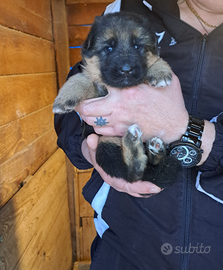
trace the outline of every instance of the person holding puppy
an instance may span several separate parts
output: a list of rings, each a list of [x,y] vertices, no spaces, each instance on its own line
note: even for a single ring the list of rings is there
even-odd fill
[[[123,10],[130,11],[149,16],[156,32],[161,57],[168,62],[173,71],[173,82],[164,89],[156,89],[145,84],[121,91],[109,87],[109,96],[85,101],[77,109],[82,119],[92,126],[97,134],[122,137],[130,125],[137,123],[143,132],[143,141],[153,136],[159,136],[167,143],[179,150],[186,149],[185,138],[195,145],[200,158],[195,160],[192,168],[187,167],[188,158],[184,159],[185,166],[182,173],[172,187],[162,190],[151,183],[139,181],[131,184],[123,180],[110,177],[99,167],[95,160],[95,153],[99,136],[93,133],[84,141],[81,136],[81,122],[79,116],[74,112],[64,115],[55,115],[55,126],[58,136],[58,144],[65,152],[73,164],[81,169],[95,168],[92,177],[83,189],[83,195],[95,210],[95,224],[98,234],[92,246],[92,269],[121,270],[174,269],[222,269],[222,260],[223,193],[223,78],[221,68],[223,64],[223,3],[219,0],[187,0],[183,1],[171,0],[126,0],[116,1],[107,8],[107,12]],[[106,119],[106,126],[97,126],[96,117]],[[70,76],[80,70],[78,65],[71,71]],[[177,153],[179,159],[183,157],[183,153]]]

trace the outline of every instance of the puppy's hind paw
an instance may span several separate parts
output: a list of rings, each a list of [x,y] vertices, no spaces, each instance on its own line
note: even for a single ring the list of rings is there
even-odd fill
[[[146,146],[148,157],[150,164],[155,165],[157,165],[166,155],[166,146],[162,140],[158,137],[154,137],[147,142]]]
[[[147,147],[150,152],[154,155],[161,154],[159,153],[164,153],[165,149],[165,146],[162,140],[158,137],[155,137],[153,138],[147,142]]]
[[[145,153],[145,151],[141,136],[142,136],[142,132],[138,126],[138,125],[134,124],[128,128],[128,130],[124,137],[122,139],[122,150],[124,161],[127,166],[128,170],[128,181],[131,182],[138,181],[136,180],[142,179],[143,175],[147,162],[147,156]]]
[[[141,138],[142,134],[142,132],[137,124],[133,124],[133,125],[129,127],[127,132],[128,132],[129,139],[130,137],[133,142],[137,141]]]

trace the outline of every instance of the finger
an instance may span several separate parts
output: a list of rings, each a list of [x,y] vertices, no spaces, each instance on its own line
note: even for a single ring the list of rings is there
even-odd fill
[[[86,100],[76,107],[75,110],[81,114],[79,115],[92,116],[97,117],[100,115],[109,115],[111,114],[113,110],[112,100],[109,96],[105,96],[107,97],[103,97]]]
[[[87,139],[87,143],[90,151],[95,154],[96,152],[96,151],[98,144],[99,140],[99,136],[95,134],[92,134],[88,136]]]
[[[104,177],[105,182],[111,186],[118,191],[127,193],[132,196],[134,197],[143,198],[147,198],[160,192],[161,190],[160,188],[150,182],[141,181],[133,182],[135,183],[130,183],[123,179],[110,177],[102,172],[101,176]]]
[[[87,144],[88,148],[91,161],[92,165],[95,166],[96,162],[96,151],[98,144],[99,139],[98,135],[94,134],[92,134],[87,137]]]
[[[109,115],[97,117],[88,116],[80,114],[80,116],[84,122],[85,121],[88,125],[90,125],[94,127],[102,127],[109,126],[110,124],[110,117]]]
[[[133,196],[138,197],[149,197],[153,195],[157,194],[162,190],[151,182],[143,181],[136,181],[138,182],[130,183],[126,183],[126,189],[127,189],[129,194],[133,194]]]

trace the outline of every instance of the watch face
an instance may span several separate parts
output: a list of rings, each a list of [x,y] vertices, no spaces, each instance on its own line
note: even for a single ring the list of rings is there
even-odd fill
[[[189,168],[197,165],[201,159],[201,153],[200,149],[194,146],[188,145],[190,144],[187,144],[183,145],[177,145],[170,149],[170,155],[175,157],[180,161],[182,166],[185,167]]]

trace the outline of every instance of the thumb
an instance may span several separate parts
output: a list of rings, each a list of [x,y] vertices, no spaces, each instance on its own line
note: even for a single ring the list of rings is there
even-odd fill
[[[96,155],[96,151],[98,144],[99,140],[99,136],[95,134],[92,134],[88,136],[87,139],[87,143],[89,151],[90,156],[93,163],[94,164],[96,163],[96,159],[95,161]]]

